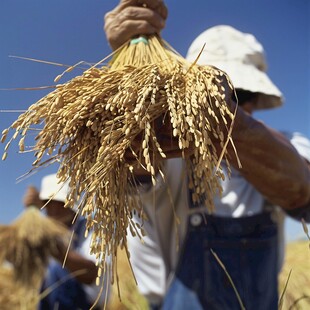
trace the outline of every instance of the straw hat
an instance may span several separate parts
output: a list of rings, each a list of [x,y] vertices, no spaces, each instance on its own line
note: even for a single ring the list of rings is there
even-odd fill
[[[206,44],[198,60],[198,64],[205,65],[212,65],[226,72],[232,81],[235,88],[260,93],[257,104],[256,109],[264,109],[277,107],[281,105],[283,101],[283,96],[280,90],[274,84],[266,74],[267,66],[263,46],[258,42],[254,36],[248,33],[243,33],[230,26],[224,25],[220,25],[211,28],[200,34],[192,43],[187,54],[187,59],[194,62],[202,49],[204,44]]]
[[[41,188],[39,196],[41,200],[48,200],[50,199],[60,201],[65,203],[69,191],[68,184],[69,183],[59,183],[59,179],[57,178],[56,174],[51,174],[42,178],[41,184]]]

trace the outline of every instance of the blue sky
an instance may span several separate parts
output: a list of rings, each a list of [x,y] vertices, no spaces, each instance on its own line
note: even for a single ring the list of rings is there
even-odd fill
[[[203,0],[188,1],[182,0],[167,0],[169,15],[166,28],[161,35],[184,56],[193,38],[209,27],[221,24],[229,24],[242,31],[253,33],[265,47],[269,68],[269,75],[285,96],[285,103],[282,108],[258,113],[254,115],[276,129],[298,131],[310,137],[310,70],[310,0],[262,0],[258,1],[242,0],[211,1]],[[111,51],[106,41],[103,29],[103,16],[119,2],[115,0],[26,0],[0,0],[0,88],[8,89],[52,85],[55,77],[62,72],[64,68],[9,57],[10,55],[27,57],[72,65],[82,60],[94,63],[108,55]],[[0,162],[0,223],[9,223],[23,210],[22,196],[29,183],[40,187],[40,180],[43,175],[57,170],[56,166],[49,167],[18,183],[16,179],[29,170],[34,159],[33,154],[19,154],[15,143],[10,149],[8,159]],[[18,116],[19,112],[7,112],[11,110],[23,110],[47,93],[46,91],[1,90],[0,95],[0,131],[9,126]],[[287,238],[292,239],[304,235],[300,223],[288,221]],[[4,147],[2,143],[0,149],[1,157]],[[76,70],[74,74],[79,75],[82,71]]]

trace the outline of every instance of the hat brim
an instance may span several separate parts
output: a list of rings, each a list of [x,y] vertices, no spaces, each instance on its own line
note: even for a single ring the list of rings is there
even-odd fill
[[[46,189],[48,190],[43,189],[40,193],[39,198],[44,201],[48,200],[52,200],[59,201],[64,203],[66,202],[67,194],[67,193],[66,189],[62,188],[59,188],[52,192],[50,189]]]
[[[39,198],[42,200],[54,200],[59,201],[65,203],[67,198],[68,193],[69,191],[68,182],[64,183],[59,183],[59,180],[55,174],[44,176],[41,182],[41,189],[39,194]]]
[[[232,62],[216,62],[212,61],[212,65],[225,72],[229,77],[235,89],[240,89],[249,91],[259,93],[259,97],[256,103],[255,109],[258,110],[262,109],[266,109],[278,107],[282,105],[284,99],[282,94],[279,89],[275,86],[266,74],[255,67],[248,64],[243,64],[239,62],[234,63]]]

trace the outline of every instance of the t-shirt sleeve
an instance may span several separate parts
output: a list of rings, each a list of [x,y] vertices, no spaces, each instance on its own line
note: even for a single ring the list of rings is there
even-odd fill
[[[300,133],[291,133],[289,137],[292,144],[296,149],[301,156],[304,157],[310,164],[310,140]]]
[[[89,301],[89,302],[94,303],[97,299],[100,293],[100,296],[98,300],[97,306],[102,307],[105,303],[105,301],[106,297],[109,301],[110,289],[111,291],[110,283],[108,283],[108,277],[105,275],[103,275],[100,280],[99,286],[95,283],[88,285],[84,284],[83,287]],[[94,262],[96,262],[96,258],[94,254],[90,254],[90,247],[92,235],[90,232],[87,237],[82,244],[78,251],[83,257]],[[103,285],[103,290],[102,287],[102,283]]]
[[[290,140],[292,144],[301,156],[310,163],[310,140],[306,137],[300,133],[296,132],[294,133],[290,133],[284,132],[284,135]],[[286,211],[287,214],[292,217],[298,220],[304,219],[306,222],[310,222],[310,205],[308,206]]]

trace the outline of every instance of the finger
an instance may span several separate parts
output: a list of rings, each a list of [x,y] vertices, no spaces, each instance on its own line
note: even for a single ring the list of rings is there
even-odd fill
[[[141,7],[128,7],[120,12],[118,15],[118,22],[121,23],[125,21],[134,20],[146,21],[159,31],[165,26],[165,19],[160,16],[156,11]]]
[[[166,6],[162,0],[122,0],[118,7],[117,6],[116,10],[120,11],[127,7],[134,6],[136,7],[141,6],[148,8],[157,12],[162,18],[166,19],[168,14],[168,11]]]
[[[106,33],[111,32],[121,38],[122,33],[115,33],[116,30],[111,29],[123,25],[121,24],[126,23],[126,27],[132,27],[130,24],[131,21],[139,21],[142,23],[141,27],[146,28],[147,33],[135,33],[138,34],[150,34],[149,30],[150,31],[158,32],[165,27],[165,20],[156,12],[149,9],[143,8],[132,7],[128,7],[118,13],[112,12],[105,14],[105,29]],[[119,29],[118,31],[126,32],[126,29]],[[146,23],[150,24],[151,27],[146,27]],[[155,30],[155,31],[151,28],[152,26]],[[132,32],[132,28],[130,31]]]
[[[163,19],[166,19],[168,14],[168,11],[166,6],[163,1],[159,0],[153,1],[155,0],[141,0],[137,2],[142,2],[145,7],[146,7],[153,10],[159,14]]]
[[[148,23],[144,21],[127,21],[123,23],[114,28],[111,32],[106,31],[107,40],[108,40],[112,48],[115,50],[126,42],[132,38],[137,35],[148,35],[156,33],[156,29],[151,25]]]

